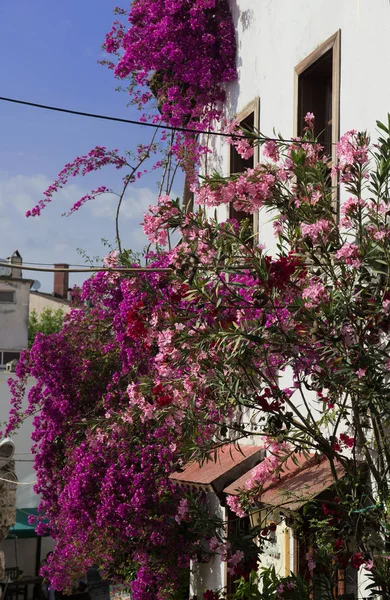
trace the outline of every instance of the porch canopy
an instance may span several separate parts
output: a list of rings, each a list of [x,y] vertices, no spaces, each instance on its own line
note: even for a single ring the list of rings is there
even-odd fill
[[[183,486],[190,486],[216,493],[220,493],[226,486],[235,481],[261,461],[264,457],[264,450],[258,446],[250,446],[242,445],[238,448],[233,442],[217,449],[210,458],[201,464],[195,461],[187,463],[181,471],[177,471],[169,476],[171,480]]]
[[[326,457],[312,454],[305,456],[301,453],[295,453],[294,458],[288,457],[276,481],[271,481],[264,485],[259,501],[265,505],[277,507],[282,510],[297,511],[305,504],[333,485],[335,481],[331,465]],[[246,484],[254,470],[250,470],[224,489],[225,494],[238,495],[240,489],[246,489]],[[334,461],[334,472],[337,478],[342,478],[346,472],[339,462]]]
[[[36,524],[29,524],[29,517],[31,516],[38,517],[38,508],[16,508],[16,521],[14,526],[10,527],[8,535],[6,539],[15,539],[36,538],[38,537],[35,530]],[[44,537],[48,536],[50,533],[46,533]]]

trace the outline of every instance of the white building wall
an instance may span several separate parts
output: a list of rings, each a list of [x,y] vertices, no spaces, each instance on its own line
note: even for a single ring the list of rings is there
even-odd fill
[[[15,444],[15,469],[18,480],[16,499],[16,508],[33,508],[38,506],[39,498],[33,489],[36,477],[33,467],[33,459],[31,451],[32,416],[24,421],[22,425],[12,437]],[[31,539],[8,539],[0,542],[0,548],[5,554],[5,563],[7,568],[17,566],[22,569],[25,575],[34,575],[35,569],[37,538]],[[11,396],[7,382],[10,376],[15,378],[15,375],[0,370],[0,423],[7,422],[10,408],[10,400]],[[54,543],[52,538],[42,538],[41,558],[44,558],[49,551],[53,549]],[[27,407],[27,395],[34,383],[33,379],[29,377],[23,407]]]
[[[26,279],[6,279],[0,278],[0,291],[10,292],[14,292],[14,302],[0,303],[0,350],[20,351],[27,347],[28,335],[29,294],[32,280]]]
[[[190,594],[189,598],[197,598],[201,599],[204,591],[208,589],[214,590],[226,587],[227,577],[226,563],[222,562],[219,556],[215,556],[209,563],[199,563],[191,562]],[[226,511],[220,504],[216,495],[212,493],[207,493],[207,500],[209,511],[213,513],[217,517],[225,521],[226,519]]]
[[[367,130],[374,140],[376,136],[376,120],[387,122],[387,114],[390,110],[390,74],[388,67],[390,60],[390,4],[388,0],[258,0],[230,0],[236,33],[238,80],[228,85],[225,107],[227,119],[233,118],[255,99],[260,98],[260,112],[259,127],[262,134],[273,138],[274,129],[287,140],[294,136],[295,116],[294,94],[295,67],[335,33],[341,30],[340,93],[340,136],[350,129]],[[221,138],[214,137],[211,141],[213,156],[208,158],[207,172],[215,169],[224,175],[229,175],[229,145]],[[270,213],[262,210],[259,216],[259,242],[265,244],[269,254],[277,250]],[[367,581],[362,570],[359,575],[359,598],[365,598]],[[220,206],[215,213],[222,222],[228,218],[228,206]],[[278,568],[285,569],[287,565],[276,560]],[[215,589],[219,587],[219,578],[213,580]],[[293,550],[291,540],[290,561],[291,567]],[[278,530],[278,539],[285,533]],[[286,386],[290,378],[285,374]]]
[[[42,294],[34,292],[30,292],[30,311],[35,310],[39,316],[42,313],[44,309],[49,308],[53,311],[60,309],[65,313],[69,313],[71,309],[68,302],[63,300],[52,297],[48,294]]]
[[[274,128],[289,140],[294,134],[294,70],[297,65],[337,31],[341,29],[340,100],[340,135],[351,129],[366,130],[375,136],[376,119],[385,121],[390,108],[390,77],[386,66],[390,60],[390,3],[385,0],[294,0],[230,0],[237,38],[237,56],[238,80],[228,85],[226,105],[227,118],[232,118],[256,98],[260,98],[260,129],[262,134],[272,137]],[[219,138],[211,141],[217,156],[208,159],[209,171],[215,168],[224,174],[228,174],[228,144]],[[269,214],[264,211],[259,220],[260,241],[272,250],[276,248]],[[219,207],[217,216],[224,221],[228,215],[226,207]]]

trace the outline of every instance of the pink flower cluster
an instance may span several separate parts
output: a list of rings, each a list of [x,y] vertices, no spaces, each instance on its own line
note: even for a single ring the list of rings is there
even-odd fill
[[[246,512],[242,509],[241,503],[238,497],[236,496],[228,495],[226,499],[226,502],[232,512],[234,512],[238,517],[242,518],[246,516]]]
[[[337,149],[337,164],[334,168],[334,173],[338,173],[341,182],[348,183],[352,180],[354,169],[364,167],[368,164],[369,142],[368,137],[364,134],[357,133],[357,130],[351,130],[342,136],[336,147]]]
[[[361,198],[353,197],[349,197],[341,206],[340,210],[342,217],[340,222],[343,227],[347,228],[351,228],[353,225],[353,219],[357,219],[362,213],[363,209],[367,207],[367,203]]]
[[[305,302],[306,308],[313,308],[320,305],[322,303],[327,303],[329,299],[328,293],[325,287],[321,281],[317,278],[313,278],[308,281],[309,285],[304,289],[302,293],[302,297]]]
[[[277,480],[277,469],[281,466],[286,455],[289,451],[289,447],[285,442],[269,441],[264,446],[267,452],[266,456],[262,462],[251,470],[250,475],[245,485],[248,490],[258,489],[268,482]]]
[[[309,238],[314,244],[326,243],[329,233],[333,226],[329,220],[321,219],[311,224],[302,224],[301,227],[302,235]]]
[[[224,204],[228,204],[232,202],[235,209],[239,211],[243,211],[249,214],[254,214],[263,206],[265,201],[271,199],[278,175],[265,165],[258,165],[253,169],[249,169],[243,174],[234,179],[216,187],[207,182],[199,191],[197,195],[197,200],[198,204],[210,207],[215,207]]]
[[[240,127],[239,122],[234,118],[225,128],[224,132],[232,135],[232,137],[226,138],[226,141],[235,148],[239,155],[245,160],[251,158],[254,154],[254,146],[249,139],[245,137],[245,134]]]
[[[227,563],[227,570],[229,574],[234,574],[239,563],[241,563],[245,556],[241,550],[237,550],[232,554],[232,550],[230,542],[223,542],[219,540],[215,536],[209,540],[209,547],[212,552],[214,552],[220,556],[222,561]]]
[[[155,243],[161,246],[166,246],[168,239],[168,232],[172,225],[172,218],[179,216],[179,210],[176,204],[171,200],[169,196],[161,196],[158,200],[158,206],[149,206],[149,214],[145,212],[143,223],[142,223],[144,232],[151,243]]]
[[[355,244],[349,243],[345,243],[335,254],[336,259],[340,260],[346,264],[351,266],[355,268],[359,267],[361,263],[361,259],[360,248]]]
[[[125,158],[119,155],[117,150],[108,151],[105,147],[97,146],[86,155],[78,157],[62,169],[57,178],[43,194],[44,198],[40,200],[34,208],[26,212],[26,216],[39,216],[47,204],[51,202],[53,195],[65,186],[70,177],[75,177],[78,175],[84,176],[89,173],[98,170],[107,165],[112,165],[119,169],[123,168],[127,163]],[[69,212],[71,213],[77,210],[87,201],[101,194],[112,191],[105,186],[102,186],[88,194],[75,203]]]

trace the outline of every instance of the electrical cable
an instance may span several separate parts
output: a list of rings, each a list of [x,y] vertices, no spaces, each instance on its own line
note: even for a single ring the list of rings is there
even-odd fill
[[[46,263],[36,262],[24,261],[23,264],[22,268],[25,268],[25,265],[30,266],[30,265],[37,266],[43,266],[41,267],[47,266],[51,266],[55,263]],[[79,267],[88,268],[84,266],[86,265],[85,264],[66,263],[64,264],[68,264],[69,267]],[[13,263],[8,263],[11,264]],[[65,263],[60,263],[63,264]]]
[[[23,265],[17,265],[5,262],[0,262],[0,267],[14,268],[16,269],[29,271],[50,272],[86,273],[97,272],[115,272],[134,273],[157,272],[170,272],[173,270],[168,267],[164,268],[146,267],[99,267],[79,268],[75,269],[65,268],[54,268],[32,267],[28,267]]]
[[[75,110],[58,107],[12,98],[0,96],[0,101],[12,103],[52,111],[98,119],[148,127],[152,127],[156,129],[161,129],[180,132],[194,133],[200,135],[211,135],[229,138],[233,138],[238,139],[242,138],[247,139],[248,135],[234,134],[209,130],[207,131],[182,127],[176,126],[175,127],[163,124],[153,123],[121,118]],[[261,135],[257,136],[253,135],[252,137],[264,142],[269,141],[278,141],[284,143],[297,143],[296,139],[289,139],[273,138]],[[316,141],[305,140],[305,143],[311,143],[316,144]]]

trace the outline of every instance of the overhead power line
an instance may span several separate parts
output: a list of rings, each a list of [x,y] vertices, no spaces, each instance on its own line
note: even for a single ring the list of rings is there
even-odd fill
[[[249,138],[245,134],[229,133],[219,131],[207,130],[207,131],[189,128],[175,126],[175,127],[159,123],[152,123],[98,114],[58,107],[12,98],[0,96],[0,101],[38,108],[50,111],[58,112],[91,118],[147,127],[151,127],[157,129],[161,129],[173,131],[215,136],[238,139],[241,138],[245,139]],[[259,135],[257,136],[253,134],[251,137],[263,142],[272,141],[286,143],[296,143],[297,139],[287,139],[275,138]],[[305,140],[305,143],[318,143],[317,141]]]
[[[232,137],[232,135],[224,132],[206,131],[182,127],[175,127],[163,124],[145,122],[136,120],[127,119],[105,115],[80,111],[47,105],[6,97],[0,97],[0,101],[12,103],[59,112],[92,118],[117,122],[146,127],[158,128],[166,130],[176,131],[200,134],[221,136],[226,137]],[[244,135],[234,134],[234,137],[247,137]],[[265,141],[270,138],[264,138]]]
[[[0,262],[0,267],[15,268],[21,270],[31,271],[48,272],[90,273],[91,272],[111,272],[134,273],[159,272],[170,272],[173,270],[168,267],[164,268],[154,267],[100,267],[76,268],[77,269],[66,268],[52,268],[34,267],[24,266],[23,264],[17,265],[6,262]]]

